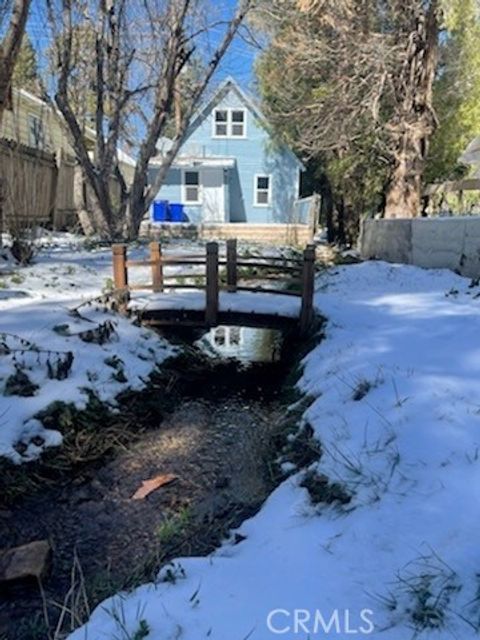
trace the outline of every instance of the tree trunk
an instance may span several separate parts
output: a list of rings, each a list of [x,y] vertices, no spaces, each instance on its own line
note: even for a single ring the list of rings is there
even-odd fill
[[[11,81],[26,25],[30,4],[30,0],[15,0],[13,4],[12,14],[8,28],[4,37],[0,44],[0,124],[1,124],[3,113],[9,101],[11,89]]]
[[[87,236],[98,235],[103,238],[114,239],[117,234],[107,220],[112,217],[107,218],[99,205],[98,199],[95,195],[81,167],[78,164],[75,168],[74,179],[74,199],[78,220],[83,232]]]
[[[0,43],[0,127],[1,125],[4,111],[8,106],[11,96],[11,81],[16,62],[20,49],[28,15],[31,0],[15,0],[13,4],[12,14],[9,25],[3,39]],[[4,180],[0,175],[0,247],[2,244],[3,220],[4,198]]]
[[[335,242],[335,231],[333,215],[334,211],[334,204],[331,186],[327,178],[325,176],[320,185],[319,189],[321,196],[321,214],[320,212],[321,219],[325,221],[327,232],[327,242],[331,243]]]
[[[341,196],[335,199],[337,216],[336,235],[335,239],[340,245],[344,245],[346,242],[345,223],[345,219],[346,211],[345,202],[343,196]]]
[[[393,153],[391,177],[386,194],[385,218],[410,218],[418,215],[421,207],[422,181],[429,140],[436,127],[437,123],[432,104],[432,91],[438,59],[439,17],[438,0],[431,0],[428,8],[418,15],[414,15],[414,25],[408,36],[405,63],[399,77],[395,79],[398,105],[390,127],[396,143]]]
[[[416,168],[420,160],[418,152],[410,142],[410,148],[409,152],[402,152],[396,160],[394,169],[386,192],[385,213],[385,218],[411,218],[417,216],[420,209],[423,167],[423,158],[421,168]]]
[[[428,208],[430,204],[430,196],[425,194],[422,198],[422,205],[421,216],[424,217],[428,217]]]
[[[141,224],[145,216],[146,211],[144,189],[141,189],[139,185],[134,182],[131,188],[129,202],[126,219],[125,231],[126,237],[130,240],[134,240],[138,238]]]
[[[75,209],[77,213],[78,221],[85,236],[91,236],[95,234],[95,230],[94,223],[92,219],[91,213],[88,209],[87,202],[86,184],[84,180],[81,168],[77,165],[74,171],[74,199]]]
[[[346,201],[344,205],[345,244],[354,245],[358,237],[360,229],[360,217],[358,211],[363,209],[360,203],[355,203],[353,204]]]

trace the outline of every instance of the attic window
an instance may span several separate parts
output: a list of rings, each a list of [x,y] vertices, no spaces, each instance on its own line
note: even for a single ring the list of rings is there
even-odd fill
[[[228,110],[215,110],[215,137],[227,137],[228,133]]]
[[[246,111],[243,109],[217,109],[214,111],[213,128],[213,136],[219,138],[226,138],[230,137],[235,138],[244,138],[246,135]]]
[[[245,110],[231,110],[231,137],[244,137],[245,133]]]

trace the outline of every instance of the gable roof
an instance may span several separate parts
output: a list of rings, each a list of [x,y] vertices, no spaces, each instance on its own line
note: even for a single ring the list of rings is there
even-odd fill
[[[271,135],[271,128],[257,103],[248,93],[244,91],[232,76],[227,76],[217,87],[210,98],[206,102],[202,104],[194,115],[189,127],[189,133],[193,132],[198,127],[198,120],[202,118],[207,114],[211,112],[215,107],[230,90],[234,91],[245,105],[258,119]],[[295,153],[287,145],[283,144],[281,146],[292,155],[304,171],[305,166]]]
[[[22,88],[18,89],[13,87],[12,92],[14,94],[16,94],[24,98],[28,102],[35,104],[42,107],[50,107],[47,101],[28,91]]]
[[[235,92],[254,115],[265,124],[267,122],[260,109],[251,96],[244,91],[233,77],[229,76],[219,84],[210,98],[206,103],[202,104],[192,120],[192,125],[196,120],[197,118],[203,114],[212,110],[228,92],[231,88]]]

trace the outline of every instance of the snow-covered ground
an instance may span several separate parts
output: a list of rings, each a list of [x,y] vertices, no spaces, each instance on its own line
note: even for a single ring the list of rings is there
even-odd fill
[[[341,484],[352,499],[348,505],[312,504],[307,489],[300,487],[306,471],[293,474],[276,489],[257,516],[241,525],[238,534],[208,558],[179,558],[156,582],[107,600],[94,611],[89,624],[73,633],[69,640],[202,640],[255,640],[365,636],[388,640],[474,638],[480,622],[480,346],[480,289],[452,273],[373,263],[338,268],[319,278],[315,303],[328,320],[325,340],[306,357],[301,387],[313,400],[305,415],[322,445],[323,457],[309,469]]]
[[[86,404],[88,397],[86,390],[93,390],[102,400],[111,401],[125,388],[141,388],[156,365],[173,353],[172,348],[152,331],[136,327],[129,321],[92,304],[78,308],[79,315],[72,315],[70,311],[82,302],[99,296],[111,283],[111,253],[109,249],[86,250],[83,243],[67,233],[43,239],[46,244],[31,267],[19,268],[0,257],[0,454],[18,463],[38,457],[44,447],[61,444],[61,435],[55,430],[45,430],[40,422],[32,417],[55,400],[74,402],[79,408]],[[32,396],[5,395],[18,368],[38,388]],[[114,330],[103,345],[90,342],[88,332],[103,324],[108,332]],[[61,380],[54,378],[68,355],[68,351],[74,356],[67,378]]]
[[[112,286],[112,258],[110,248],[87,248],[83,239],[72,234],[46,233],[38,238],[39,251],[31,267],[20,268],[8,259],[8,252],[0,250],[0,455],[20,464],[38,457],[45,447],[61,445],[61,433],[53,429],[45,429],[34,416],[54,401],[73,402],[80,408],[86,405],[89,391],[93,390],[101,400],[112,402],[121,391],[127,388],[137,389],[143,387],[150,372],[174,351],[172,347],[150,330],[134,326],[130,321],[116,314],[106,313],[103,304],[77,305],[98,297]],[[299,300],[290,296],[257,296],[246,293],[233,294],[222,293],[221,302],[227,309],[248,311],[254,308],[259,312],[273,310],[284,315],[298,314]],[[205,246],[173,242],[164,247],[164,255],[204,254]],[[129,270],[130,284],[150,283],[152,278],[150,267],[136,267]],[[204,309],[204,294],[200,292],[179,292],[176,299],[181,307],[186,299]],[[204,272],[205,267],[171,266],[165,268],[165,277],[189,270],[193,278]],[[110,335],[102,345],[91,341],[91,332],[104,325]],[[129,257],[133,259],[148,259],[147,247],[129,248]],[[142,308],[146,303],[143,294],[139,292],[135,297],[135,306]],[[12,394],[12,387],[30,395],[23,396]],[[280,250],[269,248],[267,254],[283,255]],[[74,356],[70,369],[67,364],[70,352]],[[59,369],[68,371],[68,376],[64,377]],[[258,248],[251,248],[255,255],[259,254]],[[175,295],[167,302],[170,307]]]

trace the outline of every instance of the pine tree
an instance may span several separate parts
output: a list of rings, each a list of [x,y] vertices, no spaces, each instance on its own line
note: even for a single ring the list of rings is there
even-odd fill
[[[480,3],[476,0],[454,0],[445,12],[446,35],[441,47],[440,63],[434,88],[434,107],[438,121],[438,128],[432,139],[426,173],[426,182],[434,182],[456,179],[465,172],[465,167],[460,166],[458,160],[461,153],[475,136],[480,134]]]
[[[19,89],[25,89],[33,93],[37,93],[40,91],[39,82],[38,69],[37,54],[27,33],[25,33],[16,62],[12,78],[12,87]]]

